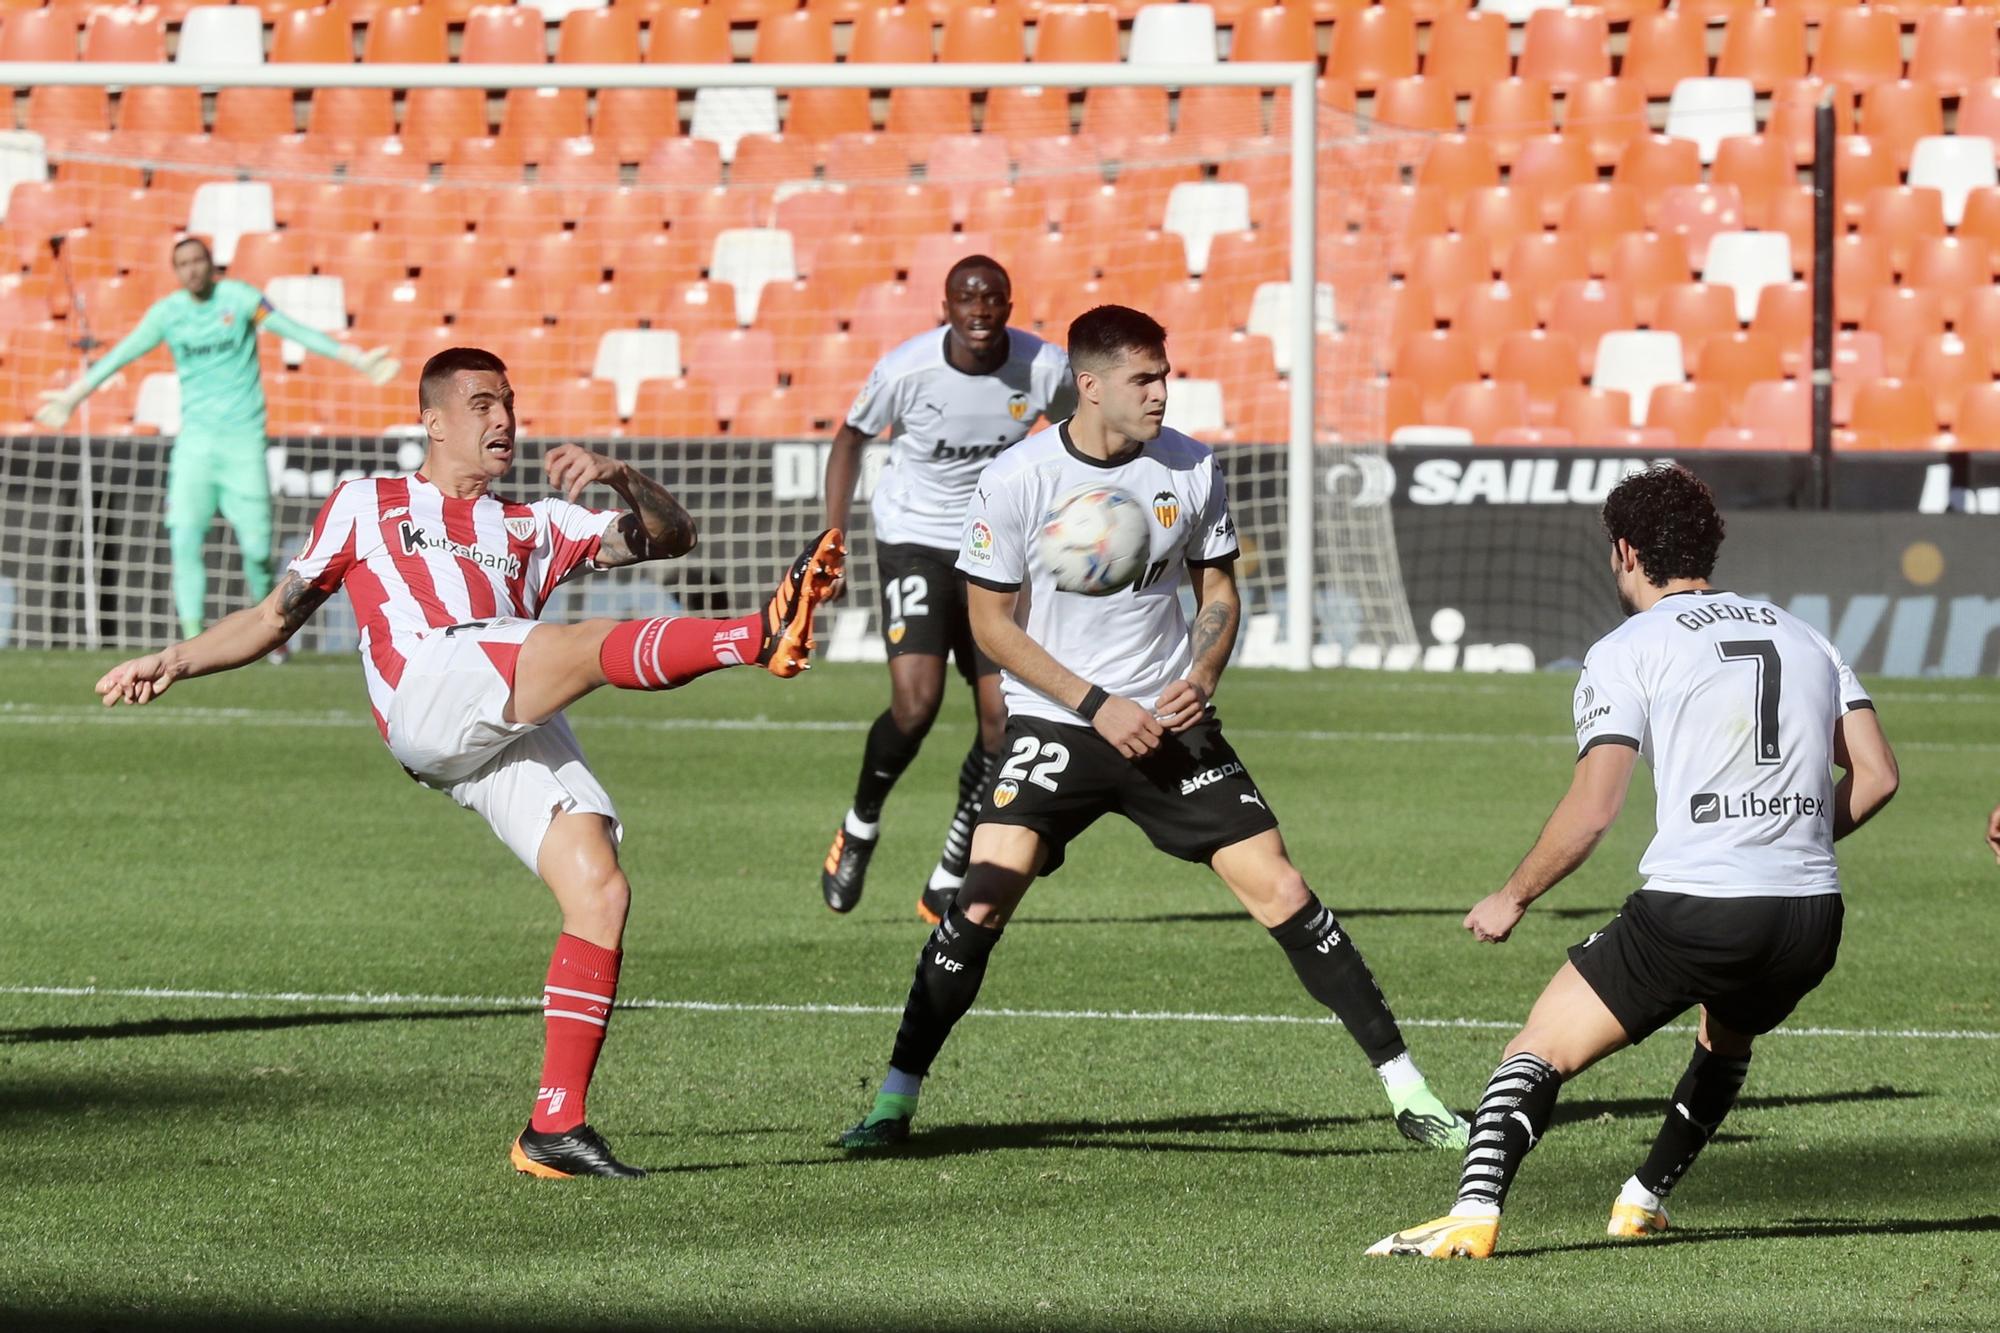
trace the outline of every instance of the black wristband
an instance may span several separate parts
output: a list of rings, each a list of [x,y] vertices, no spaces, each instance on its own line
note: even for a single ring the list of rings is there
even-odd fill
[[[1094,721],[1095,716],[1110,697],[1104,689],[1092,684],[1075,710],[1087,721]]]

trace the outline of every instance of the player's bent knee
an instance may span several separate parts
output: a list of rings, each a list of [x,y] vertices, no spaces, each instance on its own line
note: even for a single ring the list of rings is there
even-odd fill
[[[898,686],[893,698],[890,711],[896,726],[905,736],[918,737],[926,735],[936,719],[942,700],[942,691],[924,686],[906,688]]]

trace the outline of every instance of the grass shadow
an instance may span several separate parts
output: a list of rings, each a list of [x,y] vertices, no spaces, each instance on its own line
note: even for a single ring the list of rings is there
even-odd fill
[[[1586,1242],[1501,1251],[1501,1258],[1521,1258],[1612,1249],[1648,1249],[1669,1245],[1746,1240],[1797,1239],[1841,1239],[1865,1236],[1910,1236],[1943,1233],[1980,1233],[2000,1231],[2000,1215],[1988,1214],[1959,1218],[1904,1218],[1870,1221],[1853,1218],[1795,1218],[1771,1225],[1673,1229],[1663,1235],[1636,1241],[1606,1237]]]
[[[53,1043],[282,1030],[354,1024],[470,1020],[533,1013],[538,1006],[520,1005],[445,1009],[308,1011],[270,1015],[239,1015],[199,1018],[154,1018],[99,1024],[48,1025],[0,1030],[0,1045]]]
[[[1923,1099],[1933,1094],[1878,1085],[1867,1089],[1809,1094],[1781,1094],[1741,1096],[1735,1104],[1735,1111],[1753,1109],[1781,1109],[1793,1107]],[[1654,1098],[1582,1098],[1558,1101],[1552,1123],[1558,1125],[1602,1118],[1659,1117],[1664,1114],[1668,1098],[1664,1095]]]
[[[1249,923],[1248,913],[1240,910],[1229,910],[1111,916],[1041,916],[1025,914],[1009,923],[1010,929],[1028,926],[1062,926]],[[1413,907],[1336,907],[1335,914],[1342,920],[1402,918],[1445,918],[1455,921],[1463,918],[1466,909],[1454,907],[1425,908]],[[1604,920],[1616,912],[1616,907],[1563,907],[1537,910],[1537,915],[1559,919]]]

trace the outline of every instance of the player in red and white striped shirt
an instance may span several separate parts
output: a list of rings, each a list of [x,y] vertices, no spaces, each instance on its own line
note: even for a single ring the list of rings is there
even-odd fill
[[[176,646],[114,666],[95,686],[107,705],[149,703],[177,681],[255,663],[288,640],[335,591],[345,586],[361,629],[361,654],[375,720],[392,754],[412,776],[479,813],[555,895],[564,922],[544,988],[545,1056],[532,1118],[510,1153],[517,1171],[536,1176],[637,1176],[585,1121],[585,1096],[613,1007],[629,891],[616,854],[623,828],[562,715],[563,707],[605,684],[640,690],[669,689],[722,667],[757,665],[782,678],[796,675],[810,663],[813,615],[842,573],[840,531],[824,531],[792,562],[763,611],[731,621],[678,617],[556,625],[536,620],[555,588],[572,574],[685,555],[695,544],[694,522],[664,486],[611,458],[564,444],[544,459],[548,481],[562,496],[515,504],[490,489],[510,472],[515,452],[513,394],[500,359],[480,349],[453,348],[432,357],[423,370],[418,397],[429,446],[423,468],[411,477],[350,480],[328,497],[306,545],[269,597]],[[574,502],[593,483],[611,487],[629,508],[595,511]]]

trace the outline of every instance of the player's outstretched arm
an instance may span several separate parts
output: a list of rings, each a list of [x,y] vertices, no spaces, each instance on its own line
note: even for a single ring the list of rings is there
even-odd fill
[[[1621,808],[1637,761],[1637,750],[1627,745],[1612,743],[1592,746],[1577,762],[1571,787],[1558,804],[1532,848],[1502,888],[1475,905],[1462,922],[1476,939],[1487,942],[1504,942],[1531,903],[1583,864],[1614,822]]]
[[[1834,761],[1845,772],[1835,789],[1833,837],[1838,840],[1853,832],[1882,808],[1899,789],[1899,768],[1874,708],[1854,708],[1843,715],[1834,727]]]
[[[163,339],[163,327],[154,307],[149,310],[138,325],[97,362],[91,365],[84,375],[62,390],[43,391],[43,404],[34,414],[36,421],[51,430],[60,429],[84,399],[125,366],[156,347]]]
[[[1154,715],[1171,732],[1182,732],[1201,721],[1233,651],[1240,619],[1240,599],[1233,571],[1233,561],[1193,566],[1197,613],[1189,632],[1193,660],[1185,678],[1170,683],[1160,694]]]
[[[825,496],[825,527],[848,531],[851,505],[864,449],[870,437],[855,427],[843,422],[835,434],[828,454],[823,485]],[[830,600],[838,600],[844,593],[844,578],[835,585]]]
[[[1094,728],[1128,758],[1137,759],[1157,748],[1163,733],[1160,723],[1147,710],[1131,700],[1108,695],[1061,664],[1025,632],[1015,619],[1018,592],[1000,592],[969,582],[966,587],[969,616],[978,646],[1008,673],[1051,698],[1089,717]]]
[[[630,508],[603,537],[596,560],[601,567],[612,568],[651,560],[675,558],[688,554],[696,546],[697,530],[689,513],[663,485],[625,463],[567,443],[550,450],[543,462],[550,485],[572,502],[591,484],[604,484],[617,492]]]
[[[285,643],[331,595],[305,583],[296,572],[287,571],[272,592],[260,604],[234,612],[193,638],[158,652],[118,664],[102,676],[94,688],[108,707],[119,703],[146,704],[165,692],[175,681],[230,670],[257,661]]]

